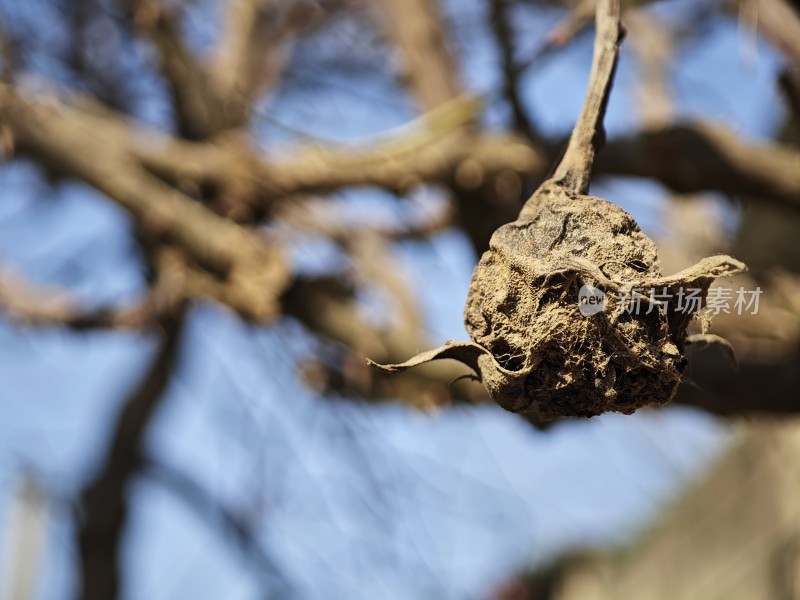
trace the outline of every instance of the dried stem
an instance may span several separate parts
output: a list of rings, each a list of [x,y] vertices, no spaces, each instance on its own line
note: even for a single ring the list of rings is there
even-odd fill
[[[620,22],[620,0],[604,0],[598,3],[596,17],[597,28],[595,40],[593,60],[588,90],[581,114],[570,138],[566,152],[554,175],[553,179],[565,187],[579,194],[587,193],[595,154],[604,140],[603,120],[615,70],[618,54],[618,45],[622,37],[622,30]]]

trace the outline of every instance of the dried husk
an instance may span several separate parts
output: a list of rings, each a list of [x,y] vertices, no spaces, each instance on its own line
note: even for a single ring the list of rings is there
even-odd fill
[[[673,276],[662,277],[656,247],[627,212],[605,199],[586,195],[593,156],[616,60],[616,45],[620,38],[618,1],[605,0],[598,5],[598,36],[589,93],[565,157],[552,179],[546,180],[525,204],[517,220],[498,228],[474,271],[465,308],[465,326],[473,342],[451,342],[397,365],[373,365],[387,372],[396,372],[433,360],[449,358],[466,364],[500,406],[542,422],[568,416],[588,417],[612,411],[628,414],[643,406],[664,404],[673,399],[686,364],[687,329],[695,314],[678,308],[679,290],[696,290],[702,307],[713,279],[745,271],[745,265],[729,256],[712,256]],[[606,293],[606,309],[587,316],[579,310],[579,290],[587,284]],[[620,298],[632,293],[640,302],[638,311],[621,310]],[[651,291],[665,298],[662,303],[650,301]]]
[[[678,290],[699,289],[703,301],[714,278],[735,274],[747,267],[729,256],[713,256],[674,276],[662,278],[655,246],[626,211],[602,198],[573,194],[550,180],[528,201],[517,220],[498,228],[473,274],[465,309],[465,325],[474,343],[451,342],[401,364],[381,366],[385,371],[396,372],[434,359],[453,358],[469,366],[497,403],[513,412],[529,414],[543,422],[566,416],[591,416],[611,411],[629,414],[643,406],[664,404],[673,398],[686,363],[687,328],[694,314],[677,309]],[[607,309],[586,317],[579,309],[579,289],[586,284],[607,292]],[[639,311],[620,310],[618,303],[628,289],[640,296]],[[650,302],[650,290],[668,297],[667,306]]]

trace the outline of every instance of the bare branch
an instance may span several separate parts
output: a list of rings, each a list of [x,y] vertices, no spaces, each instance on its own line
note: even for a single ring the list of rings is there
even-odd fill
[[[189,139],[205,139],[226,128],[222,103],[215,90],[210,84],[210,79],[205,68],[193,54],[187,45],[180,27],[178,8],[168,7],[160,0],[121,0],[124,9],[128,15],[135,31],[150,42],[157,51],[160,69],[172,96],[173,106],[179,133]]]
[[[626,22],[632,47],[636,55],[639,76],[636,83],[637,107],[646,130],[665,126],[674,119],[675,109],[668,85],[669,77],[669,62],[672,56],[674,41],[667,25],[644,11],[628,11],[626,15]]]
[[[486,134],[465,139],[439,141],[421,132],[404,140],[357,150],[314,148],[298,150],[294,159],[279,162],[254,156],[251,150],[170,142],[162,146],[153,143],[139,157],[151,169],[177,177],[223,179],[241,171],[250,162],[249,177],[266,199],[329,190],[351,185],[373,185],[402,191],[421,183],[453,183],[461,189],[479,186],[494,175],[509,172],[524,176],[542,176],[562,143],[551,142],[545,154],[533,148],[523,139],[511,136]],[[650,130],[628,137],[610,140],[595,161],[596,174],[644,177],[656,179],[678,192],[718,191],[738,196],[751,195],[795,208],[800,207],[800,153],[793,148],[775,143],[768,145],[747,142],[722,126],[699,123],[687,123]]]
[[[442,231],[453,224],[455,206],[448,202],[441,210],[427,214],[422,218],[390,225],[351,223],[343,219],[336,205],[326,199],[311,198],[299,201],[284,200],[273,217],[277,223],[285,224],[298,230],[319,234],[342,245],[362,234],[377,236],[385,240],[424,239]]]
[[[590,25],[594,18],[597,4],[597,0],[580,0],[569,12],[565,18],[561,20],[548,36],[548,45],[556,47],[562,46],[572,39],[579,33]]]
[[[221,96],[225,98],[229,124],[233,126],[241,125],[248,115],[253,101],[266,90],[275,87],[290,50],[292,40],[298,28],[322,16],[323,11],[317,4],[303,3],[287,5],[274,0],[229,0],[223,37],[218,47],[211,75]]]
[[[404,74],[410,88],[424,110],[430,110],[459,96],[462,92],[455,63],[447,47],[443,23],[437,0],[386,0],[380,4],[385,13],[385,25],[397,48],[401,53],[405,65]]]
[[[505,94],[508,99],[513,115],[515,128],[522,134],[527,136],[530,140],[538,141],[541,137],[533,122],[529,117],[523,104],[520,92],[520,81],[522,73],[519,69],[514,56],[515,39],[512,16],[510,12],[511,4],[510,0],[492,0],[490,21],[496,42],[500,50],[504,82]]]
[[[167,309],[160,297],[160,293],[155,290],[140,301],[128,307],[118,309],[114,308],[89,310],[84,309],[66,291],[40,286],[34,286],[6,269],[0,269],[0,310],[5,311],[15,323],[25,326],[60,325],[79,330],[103,328],[124,329],[140,329],[155,323],[159,315]]]
[[[142,330],[155,328],[163,318],[173,313],[179,305],[194,297],[208,297],[225,303],[225,284],[205,281],[210,278],[186,261],[181,252],[166,246],[159,246],[151,259],[156,274],[155,283],[138,299],[127,306],[86,309],[68,292],[48,286],[36,286],[0,265],[0,310],[5,311],[15,323],[26,326],[66,326],[73,330],[112,329]]]
[[[690,367],[687,374],[687,382],[682,384],[674,401],[678,403],[694,406],[720,415],[735,416],[741,415],[794,414],[800,413],[800,402],[794,392],[800,384],[800,356],[794,352],[766,361],[739,359],[738,370],[732,369],[725,351],[711,348],[706,350],[698,350],[690,353]]]
[[[785,0],[747,0],[743,2],[738,0],[728,0],[728,6],[733,10],[742,11],[742,21],[752,29],[754,34],[762,34],[774,45],[794,64],[800,64],[800,14],[792,3]],[[749,16],[745,12],[749,10]]]
[[[164,338],[146,374],[124,403],[122,411],[115,425],[110,449],[98,473],[82,493],[78,535],[82,589],[80,597],[85,600],[106,600],[119,597],[121,538],[128,516],[127,486],[140,467],[140,456],[142,440],[152,417],[163,399],[178,359],[186,311],[182,308],[163,319]]]
[[[360,148],[327,148],[318,146],[294,149],[292,160],[277,161],[259,157],[254,151],[233,139],[230,144],[195,144],[172,140],[148,144],[138,150],[138,158],[151,170],[171,179],[204,177],[219,182],[234,175],[249,178],[265,197],[272,199],[295,194],[329,190],[351,185],[373,185],[395,190],[405,190],[422,183],[456,183],[461,187],[477,186],[488,176],[506,171],[521,174],[537,173],[544,170],[545,164],[539,154],[521,137],[504,134],[484,134],[462,138],[450,135],[473,121],[479,105],[470,98],[458,98],[419,118],[417,122],[404,127],[402,135]]]
[[[205,522],[219,526],[224,534],[230,535],[241,550],[253,563],[269,587],[268,591],[273,594],[280,590],[282,597],[288,592],[289,583],[258,537],[258,533],[255,526],[250,524],[242,517],[215,498],[197,482],[191,479],[188,475],[165,464],[149,459],[143,467],[144,474],[160,483],[183,501]]]
[[[277,308],[275,298],[287,281],[287,269],[276,248],[254,232],[219,216],[148,173],[129,153],[132,135],[125,123],[62,105],[52,106],[22,98],[9,86],[0,86],[0,123],[9,128],[19,149],[54,169],[82,180],[104,193],[129,212],[143,229],[155,237],[177,245],[195,262],[229,284],[228,303],[236,310],[249,318],[264,320],[274,316]]]
[[[189,143],[157,136],[136,135],[123,123],[60,106],[57,110],[23,100],[7,88],[0,88],[0,121],[24,147],[26,142],[42,159],[70,168],[87,181],[97,181],[98,188],[129,206],[140,220],[157,198],[161,210],[180,219],[162,219],[162,228],[169,225],[177,229],[174,236],[191,257],[203,265],[202,253],[219,253],[222,261],[217,270],[236,260],[237,238],[253,240],[249,231],[213,214],[176,191],[132,168],[127,152],[160,175],[179,180],[224,182],[228,178],[243,177],[258,189],[264,201],[290,195],[354,185],[372,185],[403,191],[420,183],[456,183],[460,188],[478,184],[490,175],[507,171],[534,176],[543,174],[559,143],[550,144],[550,154],[544,155],[518,137],[486,134],[465,140],[448,139],[448,134],[474,118],[474,103],[465,100],[446,105],[409,128],[406,135],[360,149],[312,147],[296,149],[293,160],[277,161],[259,156],[253,149],[233,139],[231,143]],[[655,178],[679,192],[716,190],[733,194],[751,194],[795,207],[800,203],[800,174],[796,168],[800,153],[780,144],[760,145],[746,142],[721,126],[696,123],[676,125],[610,141],[595,162],[597,173]],[[133,172],[134,183],[120,191],[126,172]],[[137,190],[139,180],[146,182],[147,197]],[[98,177],[98,171],[110,173],[107,178]],[[72,152],[86,145],[86,151]]]
[[[770,199],[795,209],[800,208],[800,152],[787,146],[754,144],[743,141],[732,132],[721,126],[702,123],[690,123],[642,133],[634,136],[610,141],[596,161],[596,173],[653,178],[678,192],[685,193],[716,190],[736,197],[752,196],[757,198]]]
[[[795,128],[800,128],[800,65],[796,67],[784,69],[780,74],[778,82],[780,87],[784,94],[790,110],[791,119],[795,124]]]

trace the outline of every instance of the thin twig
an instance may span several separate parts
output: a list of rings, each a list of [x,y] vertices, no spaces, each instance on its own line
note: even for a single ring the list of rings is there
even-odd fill
[[[594,157],[604,140],[603,120],[617,61],[619,45],[622,37],[622,30],[620,22],[620,0],[604,0],[598,3],[596,16],[597,24],[593,60],[588,89],[581,114],[572,134],[565,154],[555,173],[553,179],[565,187],[582,195],[588,191]]]

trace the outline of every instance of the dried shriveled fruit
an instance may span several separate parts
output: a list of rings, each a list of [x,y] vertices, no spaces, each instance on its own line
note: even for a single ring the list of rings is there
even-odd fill
[[[677,307],[682,290],[693,289],[702,306],[713,279],[744,271],[745,265],[727,256],[713,256],[680,273],[666,277],[661,274],[655,246],[628,213],[607,200],[587,195],[593,160],[602,132],[602,119],[613,76],[620,38],[619,0],[598,3],[596,43],[589,88],[583,110],[564,157],[553,177],[542,184],[526,203],[515,221],[498,228],[473,274],[465,309],[465,325],[473,342],[451,342],[398,365],[374,365],[392,373],[432,360],[448,358],[462,361],[484,383],[495,401],[510,411],[524,413],[541,422],[567,416],[591,416],[610,411],[631,413],[641,406],[664,404],[673,398],[686,362],[687,328],[694,315]],[[586,316],[579,308],[579,294],[584,285],[605,294],[606,308]],[[635,301],[641,310],[619,310],[623,297]]]

